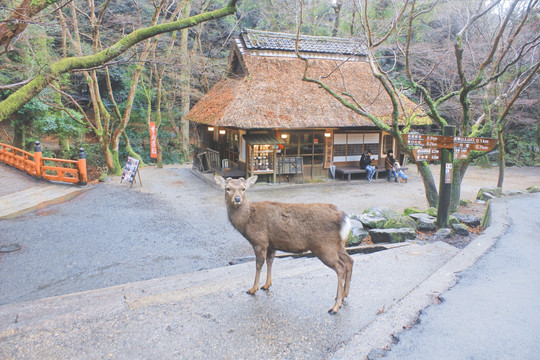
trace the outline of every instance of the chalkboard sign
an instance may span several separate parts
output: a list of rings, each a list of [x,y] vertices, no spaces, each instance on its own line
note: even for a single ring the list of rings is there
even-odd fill
[[[128,159],[123,169],[123,173],[121,178],[121,182],[125,180],[125,181],[129,182],[133,185],[134,184],[136,175],[138,175],[138,168],[140,161],[137,159],[130,157],[128,157]],[[140,174],[139,177],[139,181],[142,187],[142,183],[140,180]]]

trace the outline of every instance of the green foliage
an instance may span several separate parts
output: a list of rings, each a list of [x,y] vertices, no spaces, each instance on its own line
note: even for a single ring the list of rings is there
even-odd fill
[[[504,138],[505,142],[506,158],[505,158],[507,166],[533,166],[540,163],[539,148],[535,138],[535,131],[532,126],[529,126],[506,134]]]

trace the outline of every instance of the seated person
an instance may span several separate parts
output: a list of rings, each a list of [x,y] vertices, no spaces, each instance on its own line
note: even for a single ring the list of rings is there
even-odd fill
[[[368,150],[367,153],[362,155],[360,162],[360,167],[361,169],[365,169],[367,172],[367,179],[369,182],[373,182],[373,176],[375,172],[375,168],[372,164],[371,166],[372,161],[371,157],[372,153],[371,150]]]
[[[407,183],[408,179],[407,175],[401,169],[399,162],[396,161],[394,164],[395,170],[396,168],[398,178],[400,183],[403,181],[403,182]]]
[[[398,182],[398,177],[396,173],[396,171],[394,167],[394,163],[396,162],[393,156],[393,150],[391,149],[387,151],[387,155],[385,161],[385,168],[388,172],[388,182],[392,181],[391,180],[392,174],[396,182]]]

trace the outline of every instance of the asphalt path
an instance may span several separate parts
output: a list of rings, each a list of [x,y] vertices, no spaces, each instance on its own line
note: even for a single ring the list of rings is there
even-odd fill
[[[52,205],[16,218],[0,220],[0,243],[21,245],[21,251],[0,254],[0,305],[101,288],[126,283],[197,271],[226,265],[234,258],[252,254],[251,246],[229,225],[223,206],[222,192],[212,188],[185,169],[177,169],[167,174],[174,177],[176,192],[171,197],[129,188],[129,184],[110,181],[105,184],[96,185],[69,201],[56,205]]]
[[[491,250],[482,257],[474,266],[463,272],[457,285],[441,296],[443,303],[427,308],[414,328],[398,336],[398,342],[383,358],[392,359],[538,359],[540,355],[540,262],[537,257],[540,252],[540,221],[538,217],[540,210],[540,194],[532,194],[506,200],[508,214],[512,224]],[[380,358],[380,354],[374,354],[373,358]]]

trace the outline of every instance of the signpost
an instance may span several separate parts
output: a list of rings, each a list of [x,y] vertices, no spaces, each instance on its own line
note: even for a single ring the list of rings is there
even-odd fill
[[[497,143],[497,139],[455,136],[456,132],[455,126],[444,126],[442,135],[410,134],[404,134],[403,139],[408,146],[418,146],[412,150],[416,161],[441,161],[441,167],[437,221],[438,227],[448,227],[448,216],[449,210],[453,168],[453,158],[460,159],[466,159],[471,151],[489,151],[493,150]]]

